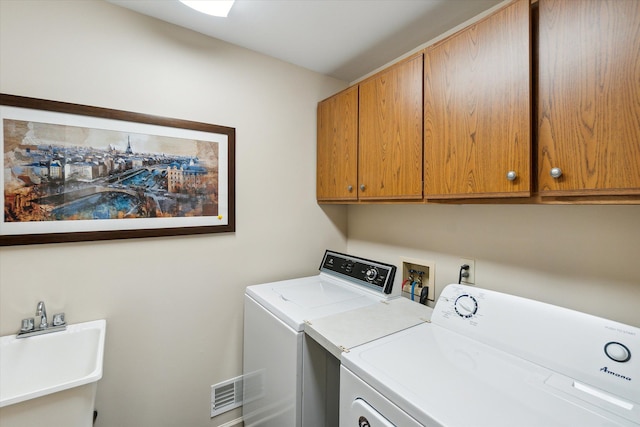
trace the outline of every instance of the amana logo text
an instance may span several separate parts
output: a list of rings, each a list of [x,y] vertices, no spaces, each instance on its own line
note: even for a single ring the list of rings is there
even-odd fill
[[[609,370],[608,367],[604,366],[606,367],[601,368],[600,371],[614,376],[625,380],[629,381],[633,380],[631,378],[617,373]]]

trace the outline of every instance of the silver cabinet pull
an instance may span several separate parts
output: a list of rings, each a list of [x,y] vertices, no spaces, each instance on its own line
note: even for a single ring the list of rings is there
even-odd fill
[[[514,181],[517,177],[517,173],[514,171],[508,171],[507,175],[506,173],[506,178],[510,181]]]
[[[366,185],[362,184],[360,186],[360,190],[363,191],[364,191],[366,187],[364,186]]]
[[[555,167],[550,170],[550,175],[555,179],[556,179],[562,176],[562,171],[560,168],[556,167]]]

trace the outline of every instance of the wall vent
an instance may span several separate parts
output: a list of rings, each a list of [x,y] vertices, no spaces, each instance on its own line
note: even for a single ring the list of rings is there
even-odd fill
[[[243,405],[243,377],[239,376],[231,379],[211,386],[211,417],[213,417]]]

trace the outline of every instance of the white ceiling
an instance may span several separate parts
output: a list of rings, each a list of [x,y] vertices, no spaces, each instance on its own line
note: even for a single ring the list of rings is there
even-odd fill
[[[111,3],[262,53],[305,68],[349,82],[353,81],[399,57],[469,19],[499,3],[502,0],[237,0],[226,19],[201,14],[185,6],[177,0],[106,0]]]

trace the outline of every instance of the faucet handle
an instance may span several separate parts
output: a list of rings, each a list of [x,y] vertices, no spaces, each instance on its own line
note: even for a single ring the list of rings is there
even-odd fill
[[[25,318],[27,319],[22,319],[21,330],[21,332],[26,332],[30,331],[34,329],[34,318]]]
[[[65,319],[65,313],[57,313],[59,314],[54,314],[53,319],[53,326],[61,326],[66,324]]]

